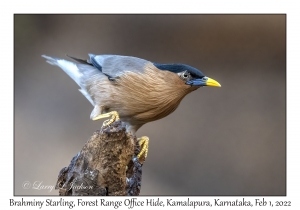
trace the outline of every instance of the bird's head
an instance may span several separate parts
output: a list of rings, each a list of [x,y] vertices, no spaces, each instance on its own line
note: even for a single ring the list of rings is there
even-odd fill
[[[160,64],[154,63],[154,64],[157,68],[161,70],[165,70],[178,74],[179,78],[187,85],[193,86],[196,87],[208,86],[221,87],[221,85],[216,81],[206,76],[199,70],[191,66],[184,64]]]

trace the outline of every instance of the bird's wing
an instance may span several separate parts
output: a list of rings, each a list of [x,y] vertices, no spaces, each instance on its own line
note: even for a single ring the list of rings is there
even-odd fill
[[[145,65],[150,62],[149,61],[135,57],[128,56],[112,55],[99,55],[89,54],[90,58],[88,62],[98,69],[104,74],[108,76],[109,78],[113,78],[120,77],[127,72],[131,72],[142,73],[144,72]]]

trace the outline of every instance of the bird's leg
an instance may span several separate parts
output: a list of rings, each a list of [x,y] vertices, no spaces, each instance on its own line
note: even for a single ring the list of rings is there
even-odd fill
[[[96,120],[98,120],[104,118],[111,117],[110,119],[106,120],[103,122],[103,126],[108,126],[112,124],[114,122],[120,119],[119,115],[116,111],[112,111],[104,114],[101,114],[91,119],[95,121]]]
[[[140,152],[137,156],[138,158],[140,163],[143,163],[145,160],[147,156],[148,152],[149,138],[146,136],[142,136],[144,137],[141,137],[137,139],[139,144],[141,148]]]

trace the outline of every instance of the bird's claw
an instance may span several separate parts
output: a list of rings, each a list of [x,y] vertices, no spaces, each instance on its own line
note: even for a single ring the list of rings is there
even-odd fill
[[[103,126],[108,126],[112,124],[114,122],[120,119],[119,115],[116,111],[113,111],[103,114],[97,116],[92,119],[92,120],[96,121],[94,120],[98,120],[104,118],[111,117],[110,119],[106,120],[103,122]]]
[[[142,136],[144,137],[141,137],[137,139],[139,144],[141,148],[141,149],[138,155],[137,154],[138,159],[141,164],[144,162],[146,158],[148,153],[149,139],[147,136]]]

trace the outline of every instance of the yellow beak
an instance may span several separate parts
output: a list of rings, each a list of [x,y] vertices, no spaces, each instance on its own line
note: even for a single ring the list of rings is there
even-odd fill
[[[221,87],[221,85],[215,80],[208,77],[207,76],[206,86],[212,86],[217,87]]]

